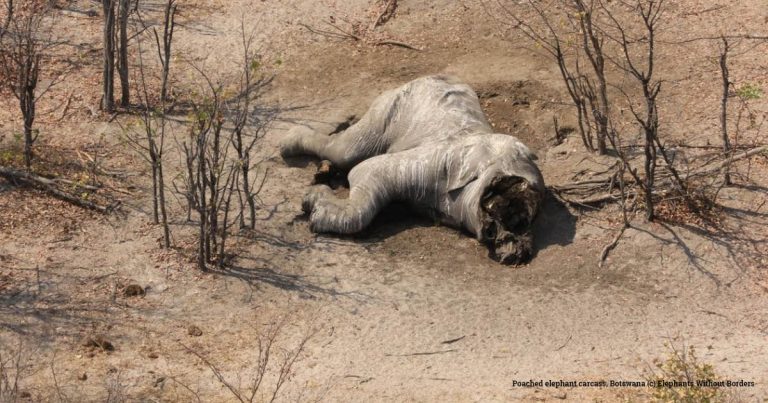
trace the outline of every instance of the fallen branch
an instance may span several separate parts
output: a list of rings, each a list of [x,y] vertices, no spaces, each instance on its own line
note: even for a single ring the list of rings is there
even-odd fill
[[[337,30],[342,33],[342,36],[345,36],[356,41],[363,41],[363,39],[359,36],[353,33],[349,32],[346,31],[337,25],[333,23],[326,22],[326,24]]]
[[[447,350],[438,351],[426,352],[421,352],[405,354],[385,354],[385,356],[390,357],[400,357],[419,356],[432,355],[448,353],[455,352],[459,351],[455,349],[454,349],[451,349]]]
[[[98,12],[92,9],[82,10],[70,7],[55,7],[59,8],[60,12],[64,15],[75,17],[85,17],[90,18],[98,16]]]
[[[466,335],[463,336],[441,342],[441,344],[452,344],[459,341],[463,340],[466,336]]]
[[[629,225],[623,225],[620,230],[617,234],[609,244],[605,246],[601,253],[599,262],[598,267],[602,268],[611,250],[612,250],[617,246],[619,241],[623,235],[626,229],[630,227]]]
[[[70,106],[73,94],[73,92],[70,92],[64,105],[61,115],[56,121],[58,122],[64,119],[66,116]]]
[[[612,201],[619,199],[619,196],[612,193],[604,193],[593,196],[580,198],[575,198],[569,197],[562,192],[563,191],[552,186],[552,189],[559,198],[567,203],[574,205],[587,206],[595,204],[599,204]]]
[[[77,188],[90,191],[95,191],[101,188],[101,186],[88,185],[69,180],[60,178],[48,179],[55,183],[60,183],[71,186]],[[42,179],[47,179],[46,177]]]
[[[369,43],[374,46],[387,46],[385,45],[400,47],[416,51],[422,51],[422,50],[408,43],[394,40],[380,40],[372,42],[367,41],[365,38],[345,30],[333,23],[326,22],[326,24],[338,31],[339,33],[315,28],[303,23],[298,24],[312,33],[323,36],[338,39],[350,39],[357,42]]]
[[[378,41],[374,43],[374,46],[378,46],[387,45],[401,47],[412,50],[417,51],[422,51],[421,49],[414,47],[414,46],[407,43],[398,41],[390,40],[381,40],[383,41]]]
[[[675,144],[673,148],[699,149],[710,150],[715,150],[722,151],[723,146],[719,145],[693,145],[679,144]],[[756,145],[732,145],[730,149],[737,150],[750,150],[764,146],[765,145]]]
[[[563,344],[553,351],[559,351],[566,347],[568,343],[572,340],[572,335],[569,335],[568,337]]]
[[[336,38],[341,39],[348,39],[350,38],[355,39],[355,37],[345,33],[344,35],[328,31],[315,28],[303,23],[298,24],[303,27],[312,33],[323,36]]]
[[[384,18],[386,15],[388,20],[394,13],[397,7],[397,0],[389,0],[387,4],[373,21],[369,29],[371,31],[375,30],[375,28],[385,21]]]
[[[612,174],[604,177],[550,186],[553,193],[562,201],[573,206],[588,207],[614,201],[620,200],[621,195],[614,192],[617,184],[616,171]],[[733,163],[768,151],[768,146],[760,146],[729,157],[719,162],[709,162],[685,175],[681,175],[684,182],[694,178],[715,173],[723,169]],[[657,173],[657,190],[653,192],[654,196],[667,197],[666,186],[674,183],[671,175],[667,173]],[[628,195],[636,195],[642,189],[630,189],[626,191]],[[626,186],[638,185],[633,181],[629,181]]]
[[[716,172],[728,166],[734,162],[765,152],[768,152],[768,146],[761,146],[728,158],[713,167],[709,167],[705,166],[698,169],[690,173],[686,178],[687,179],[696,176],[704,175]]]
[[[46,192],[55,197],[72,204],[104,214],[111,212],[118,205],[102,206],[62,190],[57,187],[57,183],[62,182],[63,180],[51,179],[30,173],[6,167],[0,167],[0,175],[11,182],[23,184]],[[83,185],[82,188],[91,188],[93,187]]]

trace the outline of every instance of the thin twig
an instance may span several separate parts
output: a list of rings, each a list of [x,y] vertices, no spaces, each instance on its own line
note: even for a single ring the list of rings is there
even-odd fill
[[[458,352],[458,350],[454,349],[450,349],[448,350],[436,351],[426,352],[422,352],[403,354],[385,354],[385,356],[390,357],[398,357],[419,356],[434,355],[454,352]]]
[[[600,260],[598,266],[600,268],[602,268],[611,250],[612,250],[617,246],[619,241],[623,235],[626,229],[630,227],[629,225],[623,225],[620,230],[611,242],[603,248],[600,256]]]

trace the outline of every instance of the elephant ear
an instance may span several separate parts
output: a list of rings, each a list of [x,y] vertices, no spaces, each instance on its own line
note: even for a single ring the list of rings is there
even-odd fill
[[[461,169],[460,173],[457,176],[456,174],[452,175],[448,178],[448,186],[447,191],[452,192],[464,188],[468,184],[478,178],[478,170],[474,169]]]
[[[487,164],[487,153],[485,153],[482,145],[469,145],[464,147],[457,153],[449,157],[446,164],[447,184],[447,190],[449,193],[463,188],[470,183],[478,178],[480,174]]]

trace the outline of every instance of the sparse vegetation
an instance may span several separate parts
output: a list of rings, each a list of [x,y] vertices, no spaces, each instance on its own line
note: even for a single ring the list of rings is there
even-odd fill
[[[216,382],[220,383],[229,393],[231,397],[242,403],[263,402],[273,402],[277,401],[284,386],[289,383],[294,374],[294,366],[302,359],[312,335],[304,336],[294,348],[286,349],[278,346],[285,324],[284,322],[278,322],[269,327],[264,334],[256,337],[257,355],[248,362],[248,366],[253,366],[252,372],[246,374],[238,373],[236,377],[229,377],[209,358],[192,348],[184,346],[185,350],[199,359],[214,375]],[[187,391],[193,391],[189,386],[183,385]],[[197,393],[192,393],[199,401],[200,397]]]
[[[697,356],[693,345],[678,350],[672,343],[664,343],[669,352],[665,359],[658,359],[654,361],[654,367],[648,377],[648,381],[656,385],[667,383],[671,386],[655,386],[652,393],[653,401],[659,403],[692,403],[707,402],[712,403],[725,402],[727,398],[725,388],[701,386],[698,383],[705,384],[709,381],[717,382],[722,379],[716,372],[713,365],[702,362]],[[680,385],[696,385],[675,387],[674,382]]]
[[[762,98],[763,94],[762,89],[758,86],[752,83],[746,83],[737,90],[737,94],[739,98],[746,101],[751,100],[757,100]]]
[[[19,383],[25,376],[23,373],[25,365],[22,361],[22,356],[23,352],[22,345],[20,342],[14,349],[6,349],[4,348],[0,350],[0,401],[7,402],[14,402],[22,398]]]

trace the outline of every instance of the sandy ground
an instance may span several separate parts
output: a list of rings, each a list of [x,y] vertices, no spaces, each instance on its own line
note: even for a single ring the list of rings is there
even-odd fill
[[[465,233],[435,225],[398,205],[388,209],[358,238],[314,236],[299,215],[301,197],[315,170],[315,160],[284,162],[275,154],[278,140],[295,119],[328,121],[350,113],[361,114],[378,93],[425,74],[455,74],[476,88],[494,126],[520,137],[536,151],[546,180],[551,184],[566,182],[583,170],[598,170],[604,161],[583,152],[575,137],[555,146],[553,115],[568,123],[565,93],[554,65],[520,39],[503,37],[479,4],[469,1],[401,1],[399,14],[382,29],[425,50],[421,52],[331,40],[307,32],[298,23],[316,26],[333,11],[327,4],[311,1],[239,1],[190,4],[177,38],[179,55],[225,78],[235,73],[241,15],[264,33],[264,58],[281,61],[274,86],[265,101],[298,108],[269,132],[257,154],[269,168],[256,231],[235,240],[238,256],[231,269],[220,273],[198,273],[180,251],[162,252],[158,247],[159,229],[149,224],[150,190],[146,169],[136,157],[108,157],[109,164],[136,174],[125,180],[134,196],[125,196],[125,215],[105,217],[70,209],[36,193],[4,186],[0,191],[0,209],[16,211],[0,231],[0,338],[6,351],[18,351],[29,366],[20,387],[35,400],[101,401],[119,394],[133,401],[231,401],[233,397],[192,350],[207,358],[232,385],[247,384],[257,365],[259,334],[282,322],[278,346],[288,352],[306,335],[312,335],[279,400],[368,401],[530,401],[602,399],[609,402],[648,391],[624,389],[513,388],[513,380],[643,380],[654,359],[666,356],[665,342],[696,346],[700,360],[712,363],[725,378],[755,381],[757,386],[738,391],[745,401],[768,400],[768,318],[765,208],[755,209],[766,197],[768,182],[764,158],[750,166],[753,185],[724,189],[723,202],[730,214],[716,236],[692,228],[636,221],[602,269],[597,267],[598,255],[619,228],[615,210],[576,213],[550,197],[535,224],[537,256],[525,267],[503,267],[488,259],[486,250]],[[673,139],[717,145],[718,85],[712,83],[714,46],[696,43],[684,48],[670,46],[661,57],[671,83],[661,112]],[[767,10],[754,0],[737,4],[688,0],[674,4],[668,38],[723,30],[736,20],[746,28],[763,27]],[[73,135],[85,144],[95,144],[103,134],[114,149],[130,151],[116,139],[121,128],[89,113],[99,95],[84,95],[72,105],[73,116],[59,123],[43,120],[51,147],[66,144]],[[733,75],[767,88],[763,47],[735,58]],[[84,43],[98,43],[98,19],[70,17]],[[84,336],[103,333],[116,347],[109,353],[82,347]],[[176,245],[187,245],[194,228],[175,221],[173,228]],[[180,62],[173,79],[177,87],[196,83],[190,69]],[[148,287],[144,297],[125,298],[119,290],[130,282]],[[74,83],[98,79],[98,65],[82,67]],[[351,14],[365,10],[365,1],[344,3]],[[271,374],[262,390],[267,401],[275,378]],[[189,326],[200,328],[202,336],[190,336]]]

